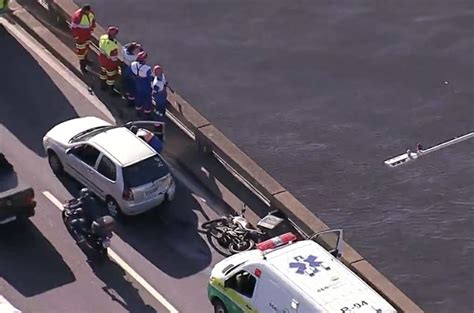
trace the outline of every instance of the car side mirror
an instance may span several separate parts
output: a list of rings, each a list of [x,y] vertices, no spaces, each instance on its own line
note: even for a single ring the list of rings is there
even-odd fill
[[[230,279],[228,279],[224,281],[224,288],[232,288],[232,280]]]

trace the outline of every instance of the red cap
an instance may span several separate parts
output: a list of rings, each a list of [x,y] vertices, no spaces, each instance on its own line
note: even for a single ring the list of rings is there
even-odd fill
[[[107,30],[107,34],[110,35],[115,35],[117,34],[119,30],[118,27],[114,26],[109,26]]]
[[[162,67],[159,65],[155,65],[153,68],[153,72],[155,76],[158,76],[162,74],[163,72]]]

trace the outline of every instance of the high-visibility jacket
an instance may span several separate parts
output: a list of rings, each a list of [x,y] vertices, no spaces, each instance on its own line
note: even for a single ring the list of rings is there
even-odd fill
[[[1,11],[7,8],[8,4],[8,0],[0,0],[0,11]]]
[[[110,39],[108,35],[106,34],[105,34],[100,37],[99,44],[99,46],[101,58],[105,58],[109,60],[109,61],[116,62],[118,61],[118,42],[114,39]]]
[[[74,37],[89,36],[91,35],[93,31],[96,26],[95,19],[95,14],[91,11],[87,14],[83,13],[82,9],[78,9],[72,14],[71,19],[71,29]]]

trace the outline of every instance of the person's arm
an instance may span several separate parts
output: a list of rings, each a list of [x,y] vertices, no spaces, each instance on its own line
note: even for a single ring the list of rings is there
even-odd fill
[[[115,49],[111,51],[111,53],[110,57],[111,61],[116,62],[118,61],[118,49]]]
[[[81,14],[80,13],[76,11],[71,17],[71,31],[73,35],[75,38],[78,37],[77,32],[78,27],[77,27],[80,22],[81,18]]]
[[[154,79],[154,77],[152,73],[151,67],[147,70],[146,75],[146,77],[150,84],[150,87]]]
[[[93,11],[89,11],[91,12],[93,17],[92,16],[91,28],[91,32],[93,32],[96,27],[96,20],[95,13]]]

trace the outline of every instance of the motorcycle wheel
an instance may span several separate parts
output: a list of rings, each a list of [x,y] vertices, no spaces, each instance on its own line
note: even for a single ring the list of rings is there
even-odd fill
[[[64,223],[65,225],[67,222],[67,214],[65,209],[61,211],[61,216]]]
[[[231,241],[231,240],[227,233],[226,234],[226,230],[221,227],[222,228],[217,227],[219,228],[213,228],[208,230],[208,232],[209,236],[215,239],[220,246],[227,249]]]
[[[201,224],[201,228],[206,230],[210,230],[220,226],[224,226],[228,224],[228,223],[227,219],[223,217],[224,218],[220,218],[213,220],[208,221]]]
[[[251,239],[242,239],[242,240],[235,242],[231,242],[229,245],[228,249],[232,254],[236,254],[240,252],[252,250],[255,246],[256,245],[254,241]]]
[[[71,236],[74,240],[78,240],[77,239],[70,223],[69,218],[66,213],[64,209],[61,213],[62,215],[62,219],[65,226],[67,230]]]

